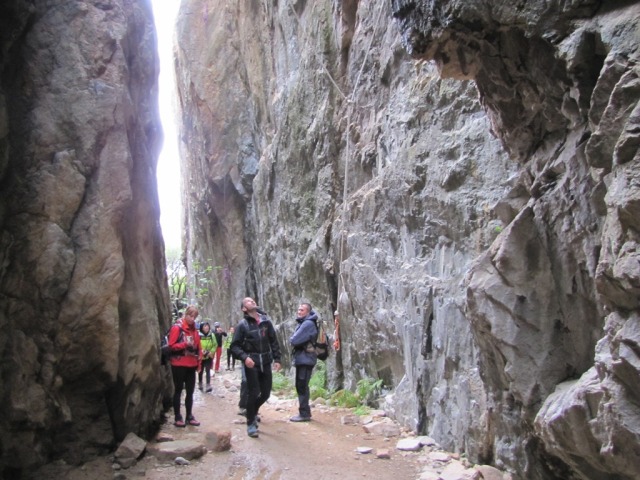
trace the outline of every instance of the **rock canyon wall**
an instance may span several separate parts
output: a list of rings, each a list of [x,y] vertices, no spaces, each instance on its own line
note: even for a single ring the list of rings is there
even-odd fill
[[[0,6],[0,354],[1,360],[0,471],[1,478],[20,478],[37,465],[59,458],[76,464],[97,453],[108,451],[131,430],[147,437],[158,424],[168,381],[159,365],[158,339],[171,320],[155,176],[156,160],[162,136],[157,113],[157,58],[150,2],[139,0],[78,1],[56,0],[4,0]]]
[[[203,313],[229,325],[239,318],[239,301],[245,295],[255,296],[276,321],[283,344],[291,333],[297,302],[306,298],[332,326],[332,309],[339,308],[341,348],[328,362],[332,387],[353,387],[361,377],[381,378],[389,389],[385,407],[407,425],[438,440],[445,448],[466,453],[472,461],[489,462],[527,479],[631,479],[640,476],[640,359],[638,223],[640,218],[638,180],[639,107],[638,50],[640,8],[637,2],[561,1],[316,0],[185,0],[181,4],[176,63],[181,113],[186,257],[192,276],[206,266],[211,272]]]

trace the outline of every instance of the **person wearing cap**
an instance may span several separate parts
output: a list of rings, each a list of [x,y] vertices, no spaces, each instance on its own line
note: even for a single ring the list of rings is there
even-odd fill
[[[307,303],[301,303],[297,310],[297,327],[290,339],[290,343],[293,348],[293,362],[296,369],[295,386],[298,397],[299,405],[299,414],[288,419],[293,422],[306,422],[311,420],[310,397],[309,385],[313,369],[317,362],[317,356],[315,348],[315,342],[318,336],[317,315],[313,310],[311,304]]]
[[[230,348],[234,357],[241,361],[246,378],[247,392],[246,417],[248,437],[258,437],[258,417],[259,409],[270,397],[272,385],[272,363],[275,371],[279,371],[281,367],[280,360],[281,356],[280,349],[273,324],[267,315],[258,308],[256,303],[251,297],[245,297],[240,304],[244,317],[237,325]]]
[[[222,328],[219,322],[214,322],[214,334],[216,338],[217,343],[217,347],[215,351],[215,373],[219,372],[220,368],[220,361],[222,353],[223,339],[227,334]]]

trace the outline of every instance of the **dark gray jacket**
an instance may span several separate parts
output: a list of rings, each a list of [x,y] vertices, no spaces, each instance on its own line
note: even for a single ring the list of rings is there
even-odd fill
[[[272,361],[280,363],[280,350],[273,324],[269,319],[266,314],[261,314],[259,323],[251,316],[245,315],[243,320],[238,323],[230,347],[233,357],[243,362],[247,357],[251,357],[261,370],[265,367],[271,365]]]
[[[317,339],[318,331],[317,322],[318,316],[313,310],[306,317],[295,319],[298,323],[296,329],[290,339],[290,342],[293,347],[293,357],[294,365],[298,366],[302,365],[315,366],[317,362],[317,356],[313,347]]]

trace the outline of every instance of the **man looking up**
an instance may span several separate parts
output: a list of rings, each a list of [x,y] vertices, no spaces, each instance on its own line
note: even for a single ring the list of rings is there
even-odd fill
[[[272,372],[271,365],[273,361],[275,371],[280,371],[280,350],[273,324],[265,313],[259,311],[255,301],[249,297],[245,297],[241,303],[241,309],[245,317],[239,322],[230,346],[233,356],[242,362],[246,376],[248,396],[246,409],[247,413],[247,434],[251,437],[258,437],[257,415],[261,406],[266,402],[270,395],[272,386]]]

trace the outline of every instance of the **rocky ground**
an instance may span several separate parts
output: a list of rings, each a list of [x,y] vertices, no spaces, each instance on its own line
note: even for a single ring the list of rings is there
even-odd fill
[[[194,413],[202,425],[198,427],[175,428],[170,421],[162,427],[157,440],[193,440],[201,446],[208,447],[209,452],[180,466],[175,461],[161,460],[148,453],[161,443],[151,441],[147,446],[147,452],[132,466],[126,469],[118,468],[113,457],[97,459],[80,467],[71,467],[64,465],[50,465],[40,471],[36,478],[64,478],[70,480],[122,480],[142,477],[157,480],[184,478],[195,480],[233,479],[238,480],[282,480],[306,478],[324,479],[337,478],[348,480],[361,478],[445,480],[480,479],[504,480],[508,477],[489,467],[464,468],[470,466],[454,454],[443,452],[426,437],[416,438],[408,432],[404,432],[394,423],[380,416],[355,417],[350,410],[315,404],[313,410],[313,421],[308,423],[291,423],[288,419],[297,412],[297,400],[272,397],[261,410],[260,436],[256,439],[247,436],[244,418],[238,415],[238,403],[240,371],[221,372],[213,379],[213,392],[207,393],[196,390]],[[226,431],[230,433],[231,449],[220,452],[212,452],[212,438],[224,436]],[[398,450],[398,446],[417,450],[413,451]]]

